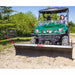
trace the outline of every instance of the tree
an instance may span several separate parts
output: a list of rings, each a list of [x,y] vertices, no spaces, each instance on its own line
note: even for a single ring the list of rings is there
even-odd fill
[[[13,8],[9,6],[1,6],[1,10],[2,16],[5,16],[2,18],[10,20],[9,19],[9,15],[12,13],[10,12],[14,12],[15,11],[11,9]]]
[[[49,9],[50,7],[51,6],[46,7]]]
[[[3,7],[4,6],[0,6],[0,21],[2,19]]]
[[[13,10],[12,11],[12,7],[7,7],[7,16],[9,21],[9,16],[12,12],[16,12]]]
[[[23,36],[31,33],[37,23],[37,19],[36,18],[32,13],[33,12],[28,12],[24,14],[24,13],[21,12],[10,16],[10,19],[12,23],[16,24],[16,28],[18,32],[18,35]]]
[[[71,20],[69,23],[69,27],[71,27],[75,26],[75,25]]]
[[[1,12],[0,14],[0,21],[2,19]]]
[[[75,25],[71,20],[69,23],[69,29],[71,33],[75,33]]]

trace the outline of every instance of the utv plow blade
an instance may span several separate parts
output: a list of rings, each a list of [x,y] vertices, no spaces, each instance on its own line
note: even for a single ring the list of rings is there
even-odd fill
[[[38,50],[43,51],[54,51],[58,52],[56,51],[63,52],[71,52],[72,54],[72,47],[70,46],[66,46],[54,45],[44,45],[32,44],[16,44],[15,42],[15,46],[14,44],[16,51],[17,56],[18,54],[22,54],[26,51],[29,50],[30,53],[32,50],[35,51],[40,51]]]

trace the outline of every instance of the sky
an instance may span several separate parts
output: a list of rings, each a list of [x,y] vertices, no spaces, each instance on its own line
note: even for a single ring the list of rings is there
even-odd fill
[[[16,12],[11,13],[13,14],[21,12],[25,13],[29,11],[31,11],[37,18],[38,16],[39,12],[38,14],[39,10],[47,8],[47,6],[12,6],[12,9],[16,11]],[[75,6],[63,6],[69,8],[69,21],[73,21],[71,22],[75,23]],[[54,6],[49,6],[52,7],[56,7]],[[61,6],[60,5],[60,7],[61,7]]]

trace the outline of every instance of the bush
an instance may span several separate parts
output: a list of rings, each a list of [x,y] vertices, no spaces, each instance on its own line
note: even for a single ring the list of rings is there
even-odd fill
[[[75,33],[75,25],[71,20],[69,23],[69,29],[70,33]]]
[[[11,23],[6,23],[8,24],[0,24],[0,30],[6,30],[10,28],[16,28],[16,25]]]
[[[35,16],[30,12],[26,13],[25,14],[23,13],[19,13],[9,16],[9,21],[8,19],[6,20],[2,19],[4,20],[0,20],[0,39],[4,39],[4,35],[6,35],[6,31],[9,29],[16,29],[17,31],[17,35],[20,36],[30,35],[30,34],[36,25],[37,24],[37,20]]]
[[[4,35],[5,36],[6,35],[6,31],[10,28],[10,29],[15,28],[16,28],[16,25],[11,23],[8,23],[4,24],[0,24],[0,39],[5,39]]]
[[[27,13],[23,14],[25,13],[20,13],[10,16],[10,21],[15,24],[16,24],[16,28],[17,30],[18,36],[22,36],[29,35],[32,31],[36,25],[37,24],[37,20],[35,16],[30,12]]]

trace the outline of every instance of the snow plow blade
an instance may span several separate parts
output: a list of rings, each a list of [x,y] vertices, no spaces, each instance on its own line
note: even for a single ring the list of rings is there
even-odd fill
[[[47,45],[33,44],[16,44],[15,42],[14,47],[15,45],[16,55],[20,55],[24,53],[29,50],[29,52],[30,54],[32,50],[33,52],[38,51],[52,51],[50,52],[55,51],[58,52],[56,51],[63,52],[68,52],[72,53],[72,46],[68,46],[54,45]],[[35,54],[35,53],[34,52],[34,54]]]

